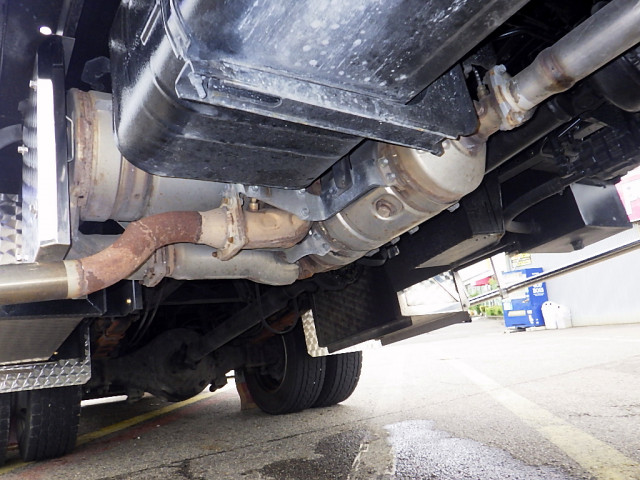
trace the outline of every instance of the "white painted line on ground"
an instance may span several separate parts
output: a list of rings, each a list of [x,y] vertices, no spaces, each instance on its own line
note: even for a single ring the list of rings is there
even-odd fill
[[[640,464],[631,459],[608,444],[596,438],[572,425],[536,404],[502,385],[460,360],[451,360],[452,365],[497,401],[513,413],[529,426],[538,432],[595,477],[599,480],[640,480]]]
[[[352,480],[356,478],[356,475],[359,469],[362,457],[369,449],[369,440],[363,440],[360,445],[359,450],[352,464],[349,475],[347,476],[347,480]]]

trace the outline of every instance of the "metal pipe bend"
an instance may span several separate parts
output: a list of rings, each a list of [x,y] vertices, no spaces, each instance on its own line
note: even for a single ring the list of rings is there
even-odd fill
[[[150,216],[129,224],[123,233],[113,244],[97,253],[83,258],[44,264],[17,264],[0,266],[0,304],[12,304],[81,297],[105,288],[131,275],[158,249],[171,244],[182,243],[203,244],[220,250],[228,242],[229,220],[225,207],[206,212],[168,212]],[[300,241],[308,233],[309,223],[289,213],[276,210],[265,209],[259,212],[246,212],[245,223],[246,227],[244,249],[273,248],[286,248]]]

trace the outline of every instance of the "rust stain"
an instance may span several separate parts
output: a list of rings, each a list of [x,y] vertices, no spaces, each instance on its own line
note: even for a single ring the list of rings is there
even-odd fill
[[[132,321],[132,317],[122,317],[124,318],[104,319],[100,319],[98,325],[102,327],[103,333],[101,336],[96,339],[96,350],[93,355],[94,358],[104,358],[109,357],[116,348],[124,336]]]
[[[77,260],[79,283],[79,295],[85,295],[105,288],[132,274],[157,250],[168,245],[178,243],[200,243],[202,234],[202,216],[197,212],[182,211],[158,214],[130,223],[120,238],[109,247],[91,256]],[[277,210],[256,212],[247,212],[246,235],[249,240],[245,247],[254,249],[276,247],[288,248],[296,244],[307,235],[310,223],[289,213]],[[236,245],[241,248],[244,243],[241,238],[229,234],[226,238],[227,245]],[[236,222],[244,227],[244,216],[225,215],[226,222]],[[226,225],[220,224],[221,228],[229,227],[230,223]],[[246,231],[237,230],[239,235]],[[219,250],[216,255],[221,258]]]
[[[270,327],[277,331],[284,331],[293,326],[299,317],[297,312],[292,311],[287,313],[278,319],[274,322],[269,324]],[[250,341],[252,344],[257,345],[274,336],[276,334],[264,328],[259,335]]]
[[[343,265],[333,265],[321,263],[318,256],[314,255],[310,255],[302,258],[297,263],[300,269],[298,279],[301,280],[309,278],[316,274],[340,268]]]
[[[75,118],[74,133],[74,153],[75,155],[73,183],[76,197],[84,201],[79,202],[79,206],[84,206],[88,197],[89,187],[86,183],[85,179],[90,179],[93,165],[93,158],[95,147],[94,142],[97,141],[94,134],[93,107],[93,103],[90,95],[85,92],[73,89],[71,92],[78,113]]]
[[[122,235],[113,245],[94,255],[78,260],[80,266],[79,270],[81,281],[80,289],[82,295],[94,292],[107,287],[128,276],[138,268],[159,248],[175,243],[195,243],[201,234],[201,215],[196,212],[169,212],[148,217],[130,224]]]
[[[554,53],[552,49],[546,49],[541,52],[535,61],[537,70],[542,78],[547,79],[545,90],[552,93],[559,93],[567,90],[575,84],[576,79],[566,73],[566,69]]]

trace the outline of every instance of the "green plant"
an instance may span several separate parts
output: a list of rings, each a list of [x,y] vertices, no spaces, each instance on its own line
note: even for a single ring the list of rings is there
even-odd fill
[[[502,316],[503,314],[503,310],[501,306],[495,306],[491,305],[493,306],[488,306],[485,308],[485,312],[487,316]]]

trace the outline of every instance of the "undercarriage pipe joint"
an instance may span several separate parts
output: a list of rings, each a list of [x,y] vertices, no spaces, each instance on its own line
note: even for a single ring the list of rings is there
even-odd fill
[[[640,3],[636,0],[614,0],[601,9],[550,47],[542,51],[531,64],[515,76],[510,82],[512,93],[518,107],[525,110],[531,109],[552,95],[567,90],[578,81],[586,77],[640,42]]]
[[[79,259],[46,264],[17,264],[0,266],[0,304],[12,304],[70,298],[77,298],[105,288],[131,275],[157,250],[165,246],[178,243],[204,244],[217,249],[223,248],[228,240],[227,213],[223,207],[206,212],[171,212],[158,214],[130,223],[120,237],[110,246],[95,254]],[[244,247],[249,249],[270,248],[287,248],[299,242],[308,232],[309,224],[289,213],[272,209],[266,209],[259,212],[247,212],[245,219],[247,240]]]

